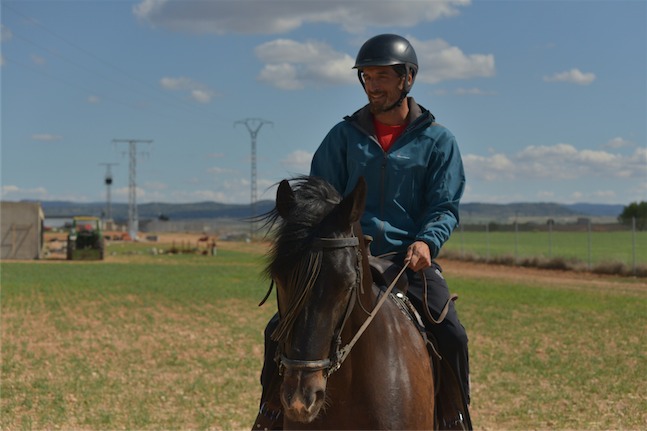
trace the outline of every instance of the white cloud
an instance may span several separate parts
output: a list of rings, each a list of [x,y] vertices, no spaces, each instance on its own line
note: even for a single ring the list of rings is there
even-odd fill
[[[349,55],[338,52],[325,43],[310,41],[303,43],[287,39],[277,39],[258,46],[255,50],[256,56],[266,64],[259,74],[258,79],[281,89],[294,90],[303,88],[308,84],[314,85],[347,83],[356,83],[356,75],[352,68],[354,61]]]
[[[443,81],[481,77],[491,77],[495,75],[495,60],[493,54],[466,54],[459,48],[441,39],[422,41],[407,35],[416,52],[419,63],[419,70],[418,81],[433,84]]]
[[[288,39],[277,39],[258,46],[255,50],[256,55],[260,61],[266,64],[258,75],[259,80],[284,90],[297,90],[316,85],[353,84],[357,82],[356,73],[352,68],[354,64],[354,56],[337,51],[327,44],[315,41],[300,42]],[[475,54],[466,56],[459,48],[451,46],[446,42],[441,40],[421,41],[408,36],[417,53],[419,64],[419,74],[417,78],[418,82],[435,83],[446,80],[466,79],[476,77],[489,77],[495,75],[494,55]],[[473,94],[483,95],[490,94],[477,89],[459,90],[459,94]]]
[[[588,85],[592,83],[596,78],[595,73],[582,73],[579,69],[575,68],[570,70],[554,74],[550,76],[544,76],[543,80],[546,82],[563,82],[572,83],[580,85]]]
[[[372,1],[367,8],[368,1],[348,1],[344,0],[310,1],[279,0],[267,1],[214,1],[144,0],[133,7],[134,16],[154,26],[181,32],[225,34],[285,34],[305,25],[321,23],[341,26],[344,31],[351,33],[362,33],[367,27],[389,30],[395,27],[410,28],[419,24],[458,15],[461,8],[471,5],[471,0],[423,0],[403,2],[399,0]],[[313,41],[301,42],[283,38],[261,44],[255,51],[258,58],[265,64],[258,76],[259,80],[284,90],[298,90],[310,85],[342,84],[355,83],[355,73],[351,70],[356,52],[350,54],[336,51],[326,43]],[[408,36],[416,50],[420,64],[419,82],[434,83],[449,80],[495,76],[494,56],[490,54],[468,54],[441,39],[422,41]]]
[[[151,191],[159,191],[168,189],[168,185],[166,183],[150,181],[144,184],[144,188]]]
[[[215,93],[204,84],[198,82],[186,77],[180,77],[176,78],[170,77],[164,77],[160,79],[160,85],[167,90],[187,92],[191,98],[197,102],[205,104],[210,102],[215,95]]]
[[[555,193],[551,191],[541,191],[537,193],[537,198],[538,198],[542,201],[550,201],[554,199],[555,197]]]
[[[644,181],[647,177],[647,148],[637,148],[634,153],[628,156],[602,151],[584,149],[580,150],[569,144],[560,143],[552,146],[529,146],[514,155],[498,154],[487,156],[468,154],[463,158],[468,179],[491,181],[501,181],[527,179],[570,180],[591,177],[636,179]]]
[[[630,147],[635,145],[634,143],[621,137],[615,137],[607,142],[607,143],[602,146],[604,147],[614,149],[616,149],[626,147]]]
[[[454,90],[454,94],[461,96],[489,96],[496,95],[496,93],[495,92],[483,90],[475,87],[471,88],[458,88]]]
[[[364,31],[368,27],[412,27],[418,24],[458,15],[461,7],[470,6],[471,0],[423,0],[404,2],[397,0],[372,1],[367,8],[368,1],[329,0],[325,1],[263,0],[229,1],[143,0],[132,8],[134,16],[155,27],[161,27],[172,30],[192,33],[235,34],[284,34],[308,24],[320,23],[341,26],[346,32],[357,33]]]
[[[33,134],[32,136],[32,140],[38,141],[51,142],[56,141],[60,141],[64,138],[62,136],[53,134]]]
[[[25,188],[14,185],[3,185],[0,190],[0,196],[4,199],[9,200],[13,199],[18,200],[26,199],[53,200],[70,200],[81,201],[85,199],[78,196],[55,196],[49,195],[47,189],[43,187]]]
[[[97,104],[100,102],[100,98],[97,96],[95,95],[91,95],[87,97],[87,102],[91,104]]]
[[[13,38],[13,34],[11,30],[7,27],[4,25],[0,25],[0,42],[5,42],[9,41]]]
[[[214,166],[215,167],[208,168],[207,171],[209,173],[215,175],[227,174],[238,173],[238,171],[234,169],[229,168],[225,168]]]
[[[302,150],[296,150],[285,157],[280,163],[295,174],[308,174],[310,170],[310,165],[313,157],[313,153]]]
[[[31,54],[31,59],[33,63],[40,66],[46,63],[46,59],[45,58],[38,55],[33,54],[32,56]]]

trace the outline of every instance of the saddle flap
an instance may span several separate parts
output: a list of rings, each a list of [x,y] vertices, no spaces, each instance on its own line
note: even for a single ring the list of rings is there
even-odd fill
[[[389,286],[397,279],[395,286],[395,288],[406,294],[408,287],[408,281],[406,276],[404,276],[397,278],[402,268],[403,267],[387,259],[382,258],[369,255],[368,257],[371,274],[375,283],[379,285]]]

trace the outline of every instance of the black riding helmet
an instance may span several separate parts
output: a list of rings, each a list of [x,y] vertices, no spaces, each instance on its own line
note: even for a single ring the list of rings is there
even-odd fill
[[[362,76],[362,68],[370,66],[391,66],[404,65],[405,77],[411,72],[413,78],[410,86],[407,79],[405,83],[399,102],[394,107],[400,104],[404,99],[410,90],[418,70],[418,63],[416,54],[414,49],[408,40],[401,36],[393,34],[381,34],[373,37],[365,42],[360,49],[357,55],[355,64],[353,68],[357,69],[360,82],[365,89],[365,83]]]

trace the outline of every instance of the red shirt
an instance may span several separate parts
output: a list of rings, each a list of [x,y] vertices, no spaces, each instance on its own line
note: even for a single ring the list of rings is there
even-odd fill
[[[389,150],[393,142],[402,134],[405,129],[407,125],[406,124],[393,126],[384,124],[374,119],[373,121],[378,141],[385,152]]]

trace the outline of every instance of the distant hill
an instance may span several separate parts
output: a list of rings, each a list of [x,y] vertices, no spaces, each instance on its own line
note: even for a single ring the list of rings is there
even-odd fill
[[[516,219],[543,218],[566,218],[570,219],[581,217],[617,217],[622,211],[624,207],[620,205],[610,205],[581,203],[566,205],[554,203],[518,203],[500,204],[478,203],[465,203],[460,206],[461,215],[464,220],[487,220],[500,221]],[[141,220],[152,219],[163,217],[172,220],[216,219],[248,219],[251,215],[251,204],[227,204],[209,201],[201,202],[180,204],[160,203],[147,203],[138,205],[138,215]],[[59,218],[80,215],[102,216],[105,211],[105,202],[84,203],[60,201],[42,201],[42,205],[46,218]],[[124,203],[114,203],[112,207],[113,220],[128,220],[128,205]],[[275,201],[265,200],[256,203],[256,213],[261,214],[271,210]]]
[[[564,205],[574,211],[578,213],[592,216],[609,217],[617,217],[621,214],[624,209],[623,205],[598,204],[580,203],[575,203],[577,204]]]
[[[162,217],[172,220],[213,219],[225,218],[236,219],[245,219],[251,217],[251,204],[227,204],[207,201],[202,202],[182,204],[152,203],[138,204],[137,208],[140,219],[156,219]],[[71,217],[76,215],[103,216],[106,210],[106,203],[86,203],[55,201],[44,201],[40,203],[47,218],[62,218]],[[111,207],[113,220],[128,220],[128,204],[122,203],[113,203]],[[271,210],[274,205],[273,201],[266,200],[257,202],[255,211],[260,214]]]
[[[517,217],[521,217],[525,218],[532,217],[576,217],[583,214],[575,211],[563,205],[552,203],[520,203],[500,204],[478,203],[468,203],[460,205],[460,210],[462,217],[469,219],[481,219],[502,220]]]

